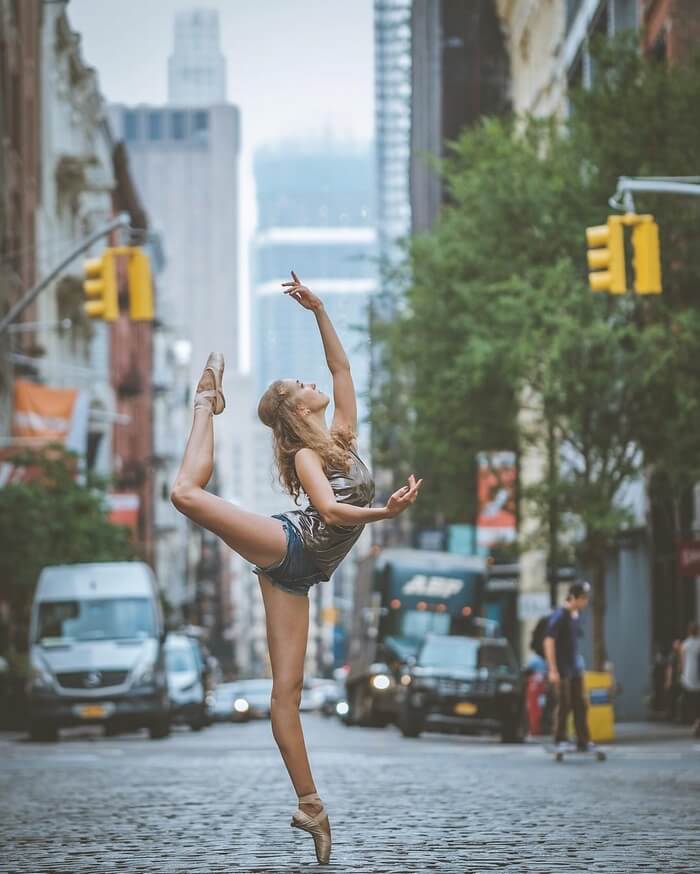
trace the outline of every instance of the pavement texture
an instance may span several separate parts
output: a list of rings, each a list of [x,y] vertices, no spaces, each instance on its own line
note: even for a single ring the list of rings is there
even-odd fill
[[[139,734],[107,738],[90,729],[65,733],[59,744],[32,744],[18,736],[0,736],[0,872],[28,874],[48,872],[133,872],[198,874],[202,872],[304,872],[315,870],[396,874],[415,872],[605,872],[611,874],[634,872],[691,872],[700,870],[700,744],[678,730],[659,736],[644,731],[628,732],[603,764],[583,755],[556,764],[539,743],[506,746],[493,739],[429,734],[406,740],[392,727],[383,730],[346,727],[334,719],[305,714],[304,724],[318,788],[329,807],[334,843],[330,866],[317,866],[310,836],[288,827],[296,799],[271,737],[269,722],[213,726],[198,734],[180,730],[158,742]]]

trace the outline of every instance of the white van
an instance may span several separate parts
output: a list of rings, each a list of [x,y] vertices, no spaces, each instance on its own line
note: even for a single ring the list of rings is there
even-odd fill
[[[56,740],[60,727],[87,723],[102,723],[108,733],[130,728],[147,727],[152,738],[163,738],[169,733],[170,721],[167,682],[164,661],[165,630],[155,577],[148,565],[140,562],[109,562],[45,567],[41,572],[33,602],[30,630],[30,675],[27,688],[30,714],[30,734],[33,740]]]

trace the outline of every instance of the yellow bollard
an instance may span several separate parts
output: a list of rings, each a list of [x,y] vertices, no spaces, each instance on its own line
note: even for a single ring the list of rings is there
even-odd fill
[[[587,714],[587,720],[591,740],[596,743],[613,741],[615,736],[613,700],[614,694],[614,675],[610,672],[585,671],[584,676],[584,687],[588,705]],[[568,721],[569,736],[573,736],[573,719],[571,714]]]

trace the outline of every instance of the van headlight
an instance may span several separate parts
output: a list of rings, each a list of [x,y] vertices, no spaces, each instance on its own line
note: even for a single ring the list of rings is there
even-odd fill
[[[29,691],[33,690],[50,691],[54,691],[54,681],[52,675],[38,656],[32,654],[30,664],[30,672],[27,686]]]
[[[390,677],[385,674],[377,674],[372,677],[371,682],[372,686],[376,689],[382,691],[387,689],[391,685],[391,681]]]
[[[237,698],[234,702],[234,710],[238,713],[246,713],[250,709],[249,704],[247,700],[243,698]]]
[[[158,668],[154,661],[147,661],[135,669],[131,687],[142,687],[163,686],[165,681],[164,672]]]

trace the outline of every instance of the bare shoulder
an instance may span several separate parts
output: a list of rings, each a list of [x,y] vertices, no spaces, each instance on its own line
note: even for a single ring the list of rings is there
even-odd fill
[[[321,459],[317,452],[309,447],[303,447],[297,451],[294,457],[296,468],[300,465],[307,466],[321,463]]]

